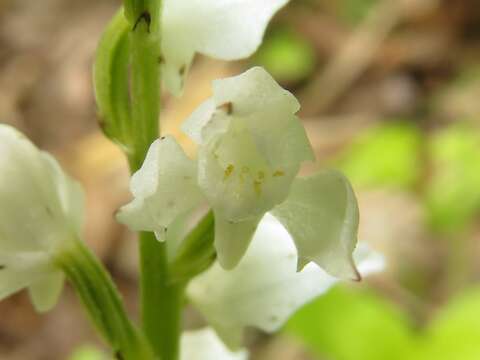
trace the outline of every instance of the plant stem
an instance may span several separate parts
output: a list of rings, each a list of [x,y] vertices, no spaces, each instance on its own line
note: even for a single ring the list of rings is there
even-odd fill
[[[167,252],[166,243],[162,243],[157,240],[152,232],[142,232],[140,235],[141,279],[141,291],[142,321],[144,330],[151,343],[157,355],[166,360],[174,360],[178,359],[179,353],[179,341],[181,329],[181,316],[183,299],[184,285],[171,281],[168,266]]]
[[[150,145],[159,135],[159,120],[161,88],[160,77],[160,61],[161,57],[160,36],[160,23],[161,1],[157,0],[125,0],[126,16],[132,26],[130,37],[131,57],[131,88],[132,116],[134,125],[135,143],[132,153],[128,154],[131,172],[138,170],[143,162]],[[140,232],[141,302],[142,324],[144,331],[156,354],[163,360],[177,360],[179,355],[179,341],[181,329],[181,316],[184,285],[171,281],[169,271],[166,244],[158,242],[153,233]]]
[[[147,341],[129,320],[117,290],[111,278],[100,262],[82,242],[74,241],[71,246],[58,253],[55,258],[56,263],[64,272],[78,294],[95,326],[112,348],[116,358],[128,360],[150,360],[155,358]]]

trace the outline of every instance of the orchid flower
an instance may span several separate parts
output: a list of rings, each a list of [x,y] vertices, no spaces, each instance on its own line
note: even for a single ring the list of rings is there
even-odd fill
[[[255,327],[269,333],[277,331],[294,312],[313,299],[325,293],[339,280],[311,263],[297,273],[297,260],[298,254],[291,236],[283,226],[274,216],[267,214],[260,223],[250,246],[246,254],[235,269],[227,272],[217,263],[204,273],[193,279],[186,291],[195,308],[196,306],[224,342],[231,348],[237,348],[241,343],[243,331],[247,327]],[[360,244],[354,255],[362,276],[382,270],[384,264],[382,256],[372,251],[364,244]]]
[[[55,304],[63,286],[64,275],[55,262],[55,257],[71,242],[78,238],[83,218],[83,194],[79,185],[63,173],[57,162],[49,155],[39,150],[18,131],[6,125],[0,125],[0,183],[4,185],[0,187],[0,232],[0,300],[24,288],[28,288],[33,303],[38,311],[47,311]]]
[[[266,28],[273,15],[289,1],[287,0],[164,0],[162,12],[162,76],[167,89],[175,95],[181,94],[185,77],[196,52],[223,60],[233,60],[245,58],[254,53],[261,43]]]
[[[198,330],[183,332],[181,339],[181,360],[247,360],[248,358],[247,350],[241,350],[233,352],[227,349],[211,328],[206,328]]]
[[[183,129],[199,146],[197,161],[188,158],[173,137],[163,137],[152,144],[142,168],[133,176],[130,187],[135,199],[119,210],[118,220],[137,231],[155,231],[159,240],[165,239],[162,235],[174,220],[206,202],[215,213],[215,246],[219,263],[226,269],[234,268],[245,253],[260,220],[268,211],[283,223],[293,238],[298,251],[298,271],[312,261],[334,276],[355,279],[359,277],[352,256],[357,241],[358,209],[354,194],[347,180],[337,171],[322,171],[307,178],[295,178],[302,162],[314,160],[314,155],[304,129],[295,114],[299,109],[299,104],[293,95],[280,87],[263,68],[255,67],[238,76],[213,82],[213,97],[202,104],[184,124]]]

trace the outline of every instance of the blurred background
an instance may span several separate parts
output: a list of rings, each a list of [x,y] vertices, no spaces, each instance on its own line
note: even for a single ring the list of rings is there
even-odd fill
[[[353,182],[361,207],[360,239],[386,255],[388,266],[384,273],[370,277],[359,284],[342,284],[298,312],[277,336],[269,336],[252,331],[247,338],[254,360],[310,360],[480,359],[480,183],[480,8],[478,0],[292,0],[270,25],[263,45],[251,59],[228,64],[198,55],[188,80],[185,95],[177,100],[165,94],[162,121],[163,132],[175,134],[192,153],[194,148],[178,130],[179,123],[210,93],[210,80],[236,74],[253,65],[265,66],[283,86],[295,93],[302,105],[301,115],[319,162],[305,166],[304,174],[324,166],[341,168]],[[99,36],[120,2],[112,0],[0,0],[0,121],[14,125],[26,133],[40,147],[54,153],[67,171],[81,181],[87,193],[88,213],[86,240],[112,271],[133,315],[137,306],[136,240],[125,228],[114,223],[113,212],[129,199],[127,165],[121,153],[98,131],[91,81],[92,59]],[[102,345],[91,329],[70,287],[54,310],[41,317],[34,312],[25,293],[20,293],[0,303],[0,359],[15,360],[43,359],[100,360]],[[186,326],[198,325],[198,315],[187,310]]]

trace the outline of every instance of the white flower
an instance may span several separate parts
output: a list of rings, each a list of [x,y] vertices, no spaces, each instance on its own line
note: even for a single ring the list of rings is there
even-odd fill
[[[197,307],[224,342],[231,348],[237,348],[241,343],[243,330],[250,325],[270,333],[278,330],[297,309],[325,292],[339,280],[331,276],[313,264],[309,264],[301,271],[297,273],[297,251],[290,235],[278,220],[268,213],[261,222],[246,254],[237,267],[228,272],[215,263],[210,269],[193,280],[187,289],[187,293],[193,304]],[[383,266],[383,258],[362,245],[354,252],[360,272],[364,275],[381,270]]]
[[[162,12],[162,76],[168,90],[174,94],[179,95],[182,91],[184,79],[196,52],[216,58],[226,60],[232,60],[245,58],[253,54],[260,44],[268,23],[274,14],[289,1],[287,0],[164,0]]]
[[[266,212],[271,211],[285,226],[291,234],[299,251],[298,270],[312,260],[332,275],[351,278],[359,278],[352,260],[358,224],[358,211],[355,197],[347,180],[338,172],[324,171],[307,178],[296,178],[301,162],[315,159],[304,129],[295,114],[300,106],[292,94],[281,88],[264,69],[256,67],[238,76],[213,82],[213,97],[201,105],[184,124],[184,130],[199,146],[197,163],[188,159],[173,138],[168,137],[153,144],[143,166],[132,180],[131,186],[135,199],[120,211],[119,220],[136,230],[150,230],[161,232],[178,217],[206,201],[215,213],[215,246],[220,264],[227,269],[235,267],[246,251],[257,226]]]
[[[242,350],[236,352],[232,352],[228,349],[225,346],[218,338],[214,331],[209,328],[204,328],[204,329],[192,331],[188,331],[182,334],[181,341],[181,360],[248,360],[248,355],[246,351]]]
[[[19,132],[6,125],[0,125],[0,300],[24,288],[28,288],[33,303],[38,311],[46,311],[54,305],[62,288],[63,282],[63,273],[55,264],[53,257],[70,241],[74,241],[78,236],[82,222],[83,206],[83,195],[79,186],[64,174],[55,160],[47,154],[39,150]]]
[[[197,171],[195,162],[188,158],[175,140],[171,137],[163,137],[154,142],[150,147],[143,165],[132,177],[130,184],[130,189],[135,198],[131,203],[123,207],[117,216],[118,221],[126,223],[135,231],[154,231],[158,240],[164,240],[169,225],[177,218],[195,207],[203,198],[200,190],[196,184]]]

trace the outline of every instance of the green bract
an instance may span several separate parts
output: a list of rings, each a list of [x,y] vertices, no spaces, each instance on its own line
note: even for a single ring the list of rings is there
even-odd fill
[[[153,144],[142,167],[132,178],[131,189],[135,198],[131,203],[121,209],[118,216],[119,220],[136,230],[153,230],[160,234],[178,217],[206,202],[213,209],[215,216],[215,246],[218,260],[225,269],[232,269],[240,262],[260,221],[268,210],[281,221],[290,232],[299,251],[298,269],[312,260],[334,276],[357,279],[358,275],[352,260],[352,254],[357,240],[358,212],[355,196],[347,180],[337,172],[325,171],[308,178],[296,178],[301,162],[315,159],[304,129],[295,114],[300,106],[293,95],[280,87],[263,68],[255,67],[238,76],[213,82],[214,95],[197,109],[182,127],[199,145],[197,162],[188,159],[172,137],[164,137]]]
[[[0,125],[0,184],[0,237],[0,300],[23,288],[28,287],[33,304],[40,311],[46,311],[55,304],[63,284],[63,273],[55,264],[55,256],[68,244],[78,238],[83,218],[83,195],[79,185],[63,173],[58,164],[52,157],[39,150],[18,131],[6,125]]]

